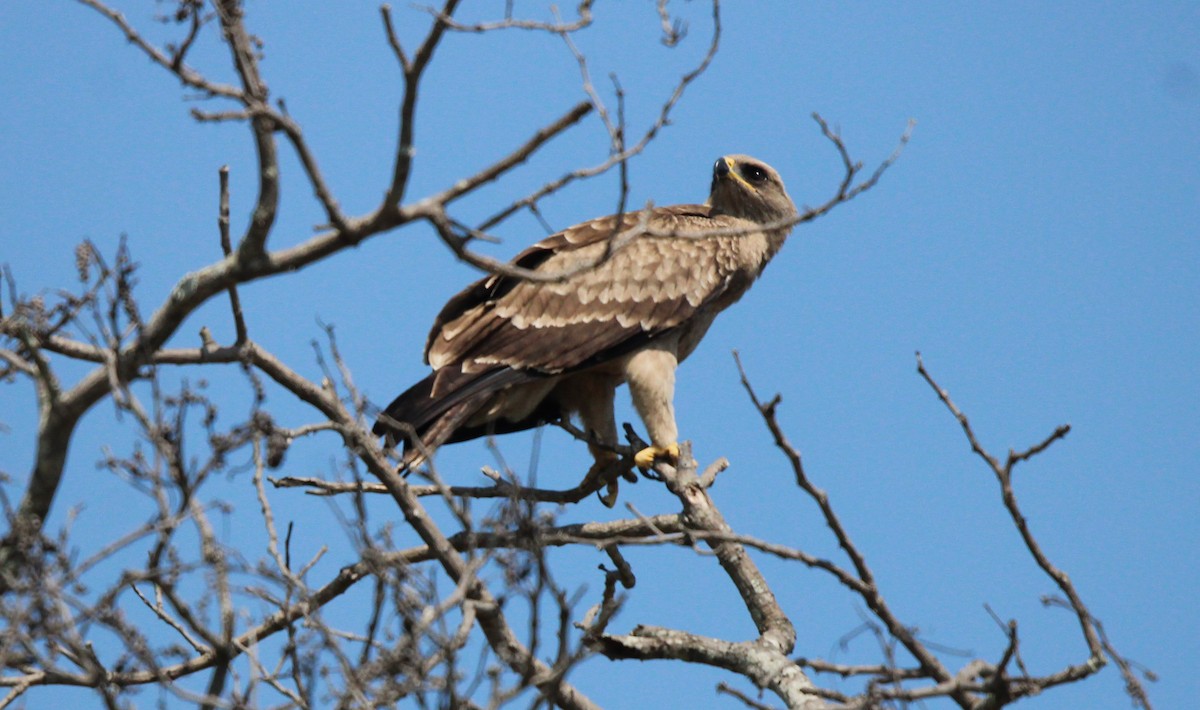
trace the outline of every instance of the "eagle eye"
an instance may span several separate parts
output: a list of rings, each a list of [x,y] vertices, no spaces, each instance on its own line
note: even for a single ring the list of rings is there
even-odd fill
[[[740,171],[745,178],[750,182],[756,184],[765,182],[767,178],[767,173],[765,169],[760,166],[752,164],[742,165]]]

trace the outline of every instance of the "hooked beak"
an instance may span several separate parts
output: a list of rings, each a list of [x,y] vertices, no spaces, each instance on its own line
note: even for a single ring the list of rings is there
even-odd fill
[[[731,157],[721,157],[714,163],[713,172],[712,190],[715,190],[718,184],[721,180],[731,178],[739,182],[748,190],[754,192],[758,191],[735,169],[736,163]]]

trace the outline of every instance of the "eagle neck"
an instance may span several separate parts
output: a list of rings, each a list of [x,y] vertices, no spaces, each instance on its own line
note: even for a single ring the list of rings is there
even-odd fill
[[[767,231],[766,234],[768,246],[766,256],[767,261],[774,257],[783,246],[791,231],[790,227],[775,230]]]

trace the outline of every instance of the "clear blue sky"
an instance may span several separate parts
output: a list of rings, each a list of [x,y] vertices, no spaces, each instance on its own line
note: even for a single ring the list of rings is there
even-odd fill
[[[1001,508],[996,485],[915,370],[915,350],[968,414],[993,454],[1025,448],[1069,421],[1072,434],[1018,472],[1017,489],[1032,527],[1051,559],[1067,571],[1119,650],[1162,676],[1149,690],[1158,708],[1193,704],[1200,638],[1198,510],[1200,497],[1200,6],[1194,3],[774,3],[726,3],[721,51],[710,71],[688,91],[670,127],[631,167],[632,204],[701,201],[716,156],[748,152],[776,166],[798,203],[822,203],[840,180],[838,159],[808,116],[815,110],[840,127],[854,155],[870,164],[888,155],[910,116],[920,122],[910,148],[877,188],[816,223],[799,228],[749,296],[721,318],[679,376],[678,421],[702,463],[723,455],[733,462],[713,493],[735,529],[827,556],[838,552],[739,388],[730,350],[737,348],[761,394],[783,393],[781,418],[816,481],[829,492],[898,612],[928,639],[995,660],[1005,644],[982,605],[1020,621],[1025,660],[1036,673],[1050,672],[1087,656],[1071,616],[1038,603],[1054,586],[1032,565]],[[198,100],[132,48],[106,19],[71,1],[0,3],[0,218],[0,255],[27,294],[74,283],[74,244],[92,238],[110,258],[122,233],[142,266],[140,292],[148,309],[181,274],[218,256],[215,222],[217,168],[231,165],[235,232],[253,201],[252,147],[244,126],[195,124],[188,108],[230,108]],[[441,303],[476,275],[420,228],[386,235],[299,275],[245,288],[251,334],[304,372],[317,376],[308,343],[331,321],[358,384],[380,403],[420,377],[423,336]],[[393,147],[399,79],[373,3],[255,2],[249,3],[249,27],[264,39],[266,82],[303,127],[341,204],[352,215],[373,208],[385,189]],[[582,98],[574,61],[554,37],[513,33],[450,37],[437,56],[421,106],[414,197],[435,190],[504,154]],[[653,6],[645,3],[600,4],[595,28],[577,38],[605,95],[613,71],[627,92],[630,126],[645,126],[680,74],[701,56],[711,28],[704,3],[672,4],[691,21],[682,47],[663,49]],[[753,629],[712,560],[675,550],[632,553],[639,581],[615,630],[647,622],[746,639]],[[799,629],[797,653],[856,662],[876,657],[865,636],[841,650],[837,640],[858,625],[862,606],[818,574],[765,559],[765,572]],[[723,673],[596,659],[571,678],[599,703],[612,707],[707,705]],[[76,529],[111,538],[150,512],[126,513],[127,489],[94,467],[114,429],[109,405],[89,416],[76,441],[53,529],[72,505],[87,502]],[[598,122],[591,119],[502,183],[461,204],[458,217],[476,220],[570,168],[602,160],[605,148]],[[10,497],[22,490],[32,454],[31,388],[0,387],[0,464]],[[275,246],[301,241],[321,218],[294,160],[288,156]],[[1026,702],[1030,708],[1128,708],[1118,673],[1110,666],[1097,679]],[[615,209],[615,182],[602,178],[545,202],[545,216],[559,228]],[[277,514],[298,521],[295,543],[304,557],[326,541],[336,521],[327,503],[280,491]],[[586,467],[583,447],[547,431],[538,468],[541,483],[571,486]],[[439,461],[455,482],[472,483],[490,455],[480,443],[446,449]],[[204,309],[181,329],[177,344],[192,345],[202,324],[227,341],[233,330],[222,304]],[[288,460],[289,475],[328,475],[337,456],[326,441]],[[647,515],[676,509],[657,484],[644,481],[622,495]],[[535,222],[517,220],[500,230],[503,256],[542,236]],[[193,63],[218,79],[231,79],[228,59],[208,43],[199,47]],[[124,2],[121,9],[155,39],[168,36],[151,18],[159,3]],[[593,554],[564,561],[568,583],[599,585]],[[500,442],[513,468],[527,471],[532,439],[517,436]],[[248,496],[227,524],[230,539],[257,526],[256,507]],[[563,513],[563,522],[621,516],[590,500]],[[402,38],[411,44],[426,21],[398,4]],[[286,424],[311,421],[314,415],[276,400]],[[332,556],[316,578],[348,560]]]

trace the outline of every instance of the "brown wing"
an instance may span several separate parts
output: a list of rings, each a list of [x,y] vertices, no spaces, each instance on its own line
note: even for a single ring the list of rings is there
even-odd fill
[[[538,282],[493,275],[475,283],[453,298],[440,313],[427,340],[426,359],[433,369],[464,372],[482,372],[501,367],[552,375],[593,364],[625,352],[652,337],[682,324],[724,291],[737,276],[738,265],[723,257],[722,240],[643,236],[632,240],[601,264],[558,282]],[[615,216],[586,222],[552,236],[520,253],[512,263],[543,273],[562,273],[599,260],[614,232]],[[686,205],[656,209],[649,223],[656,228],[698,234],[744,222],[722,215],[710,215],[706,205]],[[642,217],[641,212],[624,215],[623,228],[632,228]],[[435,383],[433,395],[446,390]]]

